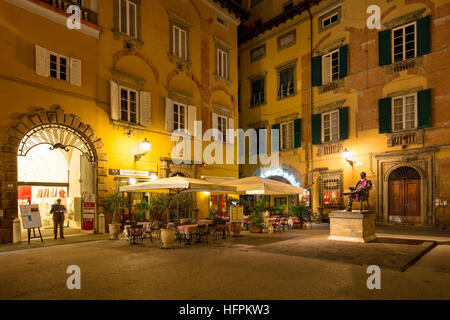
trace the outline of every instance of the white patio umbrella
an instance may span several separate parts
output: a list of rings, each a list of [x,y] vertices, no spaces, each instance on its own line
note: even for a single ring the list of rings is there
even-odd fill
[[[236,187],[232,186],[226,186],[221,184],[217,184],[213,183],[203,180],[178,176],[174,176],[176,177],[165,178],[152,181],[146,182],[120,187],[120,192],[142,192],[158,190],[167,190],[172,191],[178,194],[182,192],[198,192],[202,191],[215,192],[229,192],[236,193]],[[177,202],[177,218],[179,221],[179,207]],[[167,218],[169,220],[169,214]]]
[[[225,186],[233,186],[237,188],[237,192],[241,194],[256,195],[284,195],[299,194],[303,193],[303,188],[296,187],[289,184],[269,179],[254,176],[250,177],[247,177],[235,180],[227,181],[222,184]]]

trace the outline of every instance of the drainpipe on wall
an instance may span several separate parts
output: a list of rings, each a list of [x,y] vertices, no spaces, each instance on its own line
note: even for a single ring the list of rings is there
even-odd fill
[[[313,44],[313,17],[311,12],[310,9],[309,3],[307,3],[307,10],[309,15],[310,21],[310,52],[311,56],[310,60],[311,68],[310,66],[311,71],[311,75],[310,96],[310,121],[313,114],[313,97],[312,74],[312,66]],[[310,162],[311,166],[310,167],[311,177],[310,200],[311,208],[313,211],[313,197],[314,175],[313,155],[312,132],[312,122],[311,125],[311,130],[310,153]]]

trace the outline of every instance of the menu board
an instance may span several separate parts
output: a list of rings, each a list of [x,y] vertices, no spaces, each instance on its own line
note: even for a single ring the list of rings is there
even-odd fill
[[[22,222],[23,229],[27,229],[40,228],[42,227],[42,223],[38,204],[34,204],[30,205],[20,205],[20,207]]]

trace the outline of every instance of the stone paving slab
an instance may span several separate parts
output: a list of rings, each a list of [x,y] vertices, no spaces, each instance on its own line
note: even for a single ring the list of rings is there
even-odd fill
[[[382,268],[386,268],[403,272],[415,263],[424,255],[436,246],[438,242],[424,240],[393,238],[386,236],[380,237],[375,240],[368,243],[359,243],[328,240],[328,233],[322,230],[308,236],[300,235],[292,239],[267,244],[258,246],[254,246],[254,249],[266,252],[309,258],[347,263],[358,265],[376,265]],[[308,232],[310,230],[306,230],[298,233]]]

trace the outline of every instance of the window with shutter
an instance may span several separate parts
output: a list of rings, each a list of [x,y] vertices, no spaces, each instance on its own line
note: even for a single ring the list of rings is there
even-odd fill
[[[392,61],[396,62],[412,58],[416,56],[416,21],[399,27],[392,30]]]
[[[392,131],[395,132],[413,129],[417,128],[417,94],[412,94],[410,95],[396,97],[392,98],[392,108],[391,106],[392,114]]]
[[[339,139],[339,110],[334,111],[325,113],[322,114],[322,141],[325,142],[338,141]]]
[[[251,90],[252,94],[250,104],[252,107],[260,105],[265,103],[265,78],[263,77],[258,77],[260,78],[253,79],[251,82]]]
[[[140,100],[139,108],[140,112],[139,116],[140,120],[140,124],[144,126],[150,126],[151,124],[151,93],[146,91],[141,91],[140,93],[140,97],[139,102]]]
[[[322,58],[321,56],[317,56],[312,58],[312,67],[311,71],[312,79],[312,86],[321,86],[322,84]]]
[[[339,50],[335,50],[335,51],[329,53],[323,56],[322,57],[322,73],[323,71],[322,79],[322,83],[325,84],[335,81],[339,79]]]
[[[321,114],[313,114],[311,117],[312,140],[312,144],[317,145],[322,143],[322,137],[321,139],[322,131],[322,127],[321,129],[322,123],[322,118]]]
[[[70,83],[73,85],[81,86],[81,60],[73,58],[70,58],[70,68],[69,66],[70,74]]]
[[[300,148],[301,146],[301,136],[302,126],[302,119],[298,119],[294,120],[294,148]]]
[[[278,72],[279,83],[278,86],[278,98],[280,99],[293,95],[295,92],[295,78],[294,73],[295,67],[289,67]]]
[[[228,52],[224,50],[220,49],[216,49],[216,54],[217,58],[216,65],[216,74],[220,77],[224,79],[228,79]]]
[[[188,60],[188,36],[187,30],[181,27],[182,26],[173,25],[172,46],[172,54],[177,57],[183,60]]]
[[[430,36],[431,38],[430,29],[430,16],[425,16],[427,17],[422,18],[417,21],[417,56],[421,56],[429,53],[430,51]]]
[[[379,109],[378,113],[379,119],[379,133],[388,133],[392,131],[391,126],[391,100],[392,100],[389,96],[388,98],[384,98],[379,100]]]
[[[173,102],[173,130],[179,130],[186,129],[186,105],[177,102]]]
[[[391,41],[391,30],[389,29],[387,30],[383,30],[378,33],[379,41],[378,46],[379,44],[379,66],[388,65],[392,63],[391,52],[392,52],[391,47],[392,46]]]
[[[120,120],[126,122],[132,123],[133,124],[137,124],[139,120],[138,117],[138,92],[132,89],[125,87],[121,86],[119,87],[120,107]]]
[[[68,57],[53,52],[49,52],[49,71],[50,69],[49,76],[52,78],[61,80],[65,81],[69,81],[68,73],[69,69],[68,62],[69,61]]]
[[[290,122],[281,123],[280,126],[280,149],[283,150],[290,150],[294,148],[294,121],[288,121]]]
[[[339,109],[339,140],[344,140],[348,139],[349,135],[349,109],[348,107],[344,107]]]
[[[422,128],[431,127],[431,89],[425,89],[427,90],[422,90],[417,93],[418,113],[418,128]]]
[[[134,2],[127,0],[120,0],[119,9],[119,31],[133,38],[137,38],[137,6]]]

